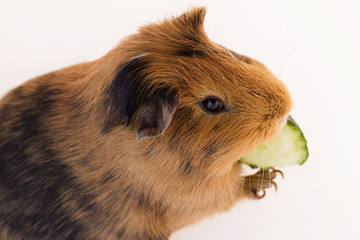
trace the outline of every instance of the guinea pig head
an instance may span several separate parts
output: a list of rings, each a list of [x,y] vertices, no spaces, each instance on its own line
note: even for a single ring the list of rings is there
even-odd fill
[[[121,63],[108,91],[109,104],[113,109],[105,127],[109,131],[120,123],[129,127],[140,145],[152,146],[151,149],[156,149],[158,145],[165,151],[190,159],[192,165],[205,165],[230,166],[258,145],[275,136],[287,118],[292,105],[290,95],[285,85],[278,79],[262,64],[255,60],[227,49],[209,40],[204,31],[203,23],[205,8],[196,8],[176,18],[172,18],[160,23],[146,26],[122,42],[117,49],[110,53],[114,55],[122,53]]]

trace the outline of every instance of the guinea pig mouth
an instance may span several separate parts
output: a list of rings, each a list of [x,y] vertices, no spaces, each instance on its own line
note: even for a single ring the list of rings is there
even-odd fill
[[[284,118],[285,119],[280,120],[280,129],[284,129],[282,128],[286,125],[288,118],[289,118],[292,116],[288,116]]]

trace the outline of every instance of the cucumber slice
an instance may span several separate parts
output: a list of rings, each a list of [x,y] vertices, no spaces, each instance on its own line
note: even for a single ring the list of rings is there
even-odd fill
[[[309,155],[307,146],[307,142],[302,132],[299,127],[290,115],[287,121],[287,123],[275,138],[257,147],[250,155],[246,156],[239,160],[241,163],[245,163],[254,168],[260,168],[264,170],[274,167],[278,168],[288,166],[297,165],[301,165],[307,161]]]

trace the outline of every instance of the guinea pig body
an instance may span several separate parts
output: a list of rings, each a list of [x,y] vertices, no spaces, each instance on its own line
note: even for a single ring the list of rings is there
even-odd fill
[[[123,40],[118,46],[96,61],[79,64],[32,79],[7,94],[0,102],[0,239],[168,239],[172,232],[216,212],[227,210],[243,197],[254,197],[254,191],[270,186],[276,172],[262,174],[264,181],[261,186],[250,177],[241,176],[242,166],[236,162],[256,147],[276,134],[291,108],[290,96],[285,86],[262,64],[245,56],[237,54],[210,41],[203,30],[204,8],[196,8],[176,18],[141,28],[139,32]]]

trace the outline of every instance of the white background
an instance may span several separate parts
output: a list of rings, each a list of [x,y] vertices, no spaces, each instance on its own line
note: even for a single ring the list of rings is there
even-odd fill
[[[308,140],[310,157],[305,166],[284,168],[285,180],[278,179],[279,190],[275,195],[272,188],[266,198],[260,201],[244,201],[236,205],[231,211],[213,216],[173,234],[171,240],[222,239],[274,239],[278,240],[299,239],[357,239],[360,235],[359,223],[360,205],[360,153],[360,96],[360,46],[360,10],[359,1],[324,1],[254,0],[194,1],[146,0],[118,1],[32,0],[0,0],[0,95],[32,77],[76,63],[99,58],[118,43],[121,38],[136,31],[138,26],[180,13],[192,6],[203,5],[209,7],[205,22],[206,31],[212,40],[240,53],[244,53],[263,62],[287,84],[292,94],[294,105],[292,114],[302,128]]]

